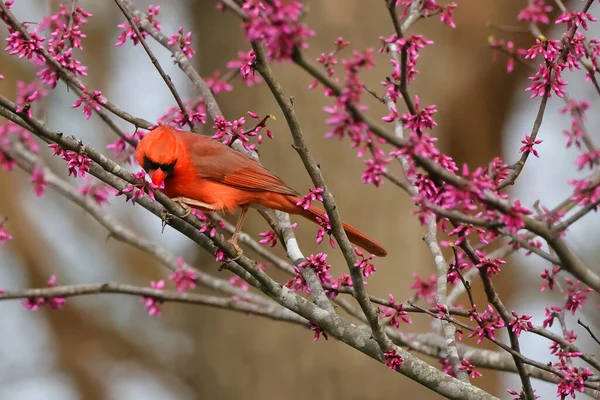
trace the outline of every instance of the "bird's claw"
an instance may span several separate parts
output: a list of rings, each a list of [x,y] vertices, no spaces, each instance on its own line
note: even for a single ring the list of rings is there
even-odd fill
[[[242,249],[237,242],[237,237],[233,238],[233,237],[228,240],[228,243],[233,246],[236,251],[237,254],[235,258],[231,259],[231,261],[235,261],[239,259],[243,254],[243,250]]]
[[[167,223],[168,225],[173,216],[169,213],[167,209],[163,208],[160,216],[162,224],[162,231],[163,233]]]
[[[180,218],[185,218],[191,214],[191,207],[189,207],[186,203],[178,201],[175,201],[176,203],[182,207],[184,211]]]

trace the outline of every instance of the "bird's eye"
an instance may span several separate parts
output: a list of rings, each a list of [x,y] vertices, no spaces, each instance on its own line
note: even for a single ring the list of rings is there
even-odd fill
[[[155,170],[159,168],[159,165],[151,160],[146,156],[144,156],[143,169],[146,171]]]
[[[160,164],[160,169],[168,175],[169,175],[173,172],[176,162],[172,162],[174,163],[164,164]]]

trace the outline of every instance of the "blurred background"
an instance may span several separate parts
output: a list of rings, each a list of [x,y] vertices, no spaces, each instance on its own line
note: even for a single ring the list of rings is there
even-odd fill
[[[224,399],[385,398],[402,392],[406,398],[436,399],[436,395],[335,340],[312,342],[312,333],[296,326],[200,307],[166,303],[161,318],[150,317],[136,298],[104,295],[70,300],[61,312],[27,311],[17,302],[0,302],[0,399]],[[530,132],[539,102],[529,100],[525,92],[529,71],[518,64],[514,73],[506,74],[504,55],[494,64],[487,40],[490,35],[513,40],[519,47],[531,42],[528,33],[505,33],[492,28],[489,23],[515,25],[516,14],[526,1],[462,0],[456,10],[456,30],[440,23],[438,17],[418,22],[411,29],[436,43],[422,52],[418,67],[421,73],[410,89],[425,105],[436,104],[440,147],[459,162],[480,167],[501,153],[510,162],[516,160],[521,139]],[[0,247],[0,288],[43,287],[52,273],[57,275],[59,284],[114,281],[146,286],[149,280],[165,279],[168,271],[145,254],[105,237],[107,232],[81,210],[50,190],[42,199],[36,197],[25,172],[0,173],[0,215],[9,217],[6,227],[16,239]],[[407,195],[387,182],[380,189],[360,183],[363,164],[347,141],[326,140],[323,107],[331,103],[318,92],[305,90],[313,80],[293,65],[282,64],[275,69],[287,94],[292,96],[310,148],[336,197],[343,218],[386,245],[390,256],[377,262],[377,273],[369,279],[368,291],[383,298],[392,292],[400,300],[408,298],[414,272],[425,278],[434,272],[433,260],[421,238],[423,234]],[[113,2],[82,0],[77,3],[94,15],[85,26],[84,52],[77,56],[89,69],[84,82],[130,113],[153,121],[175,102],[140,46],[115,47],[119,24],[126,20]],[[153,1],[162,6],[159,18],[165,34],[175,33],[180,25],[193,32],[194,64],[207,77],[248,48],[237,17],[217,11],[213,1]],[[333,42],[339,35],[350,41],[353,49],[379,48],[379,36],[393,33],[383,0],[368,5],[358,0],[311,1],[306,23],[317,32],[305,54],[309,60],[333,49]],[[540,134],[545,143],[538,147],[542,158],[531,158],[513,191],[529,207],[540,197],[549,209],[565,198],[570,190],[566,182],[577,175],[573,163],[577,153],[565,151],[562,130],[568,128],[571,120],[557,112],[564,104],[552,97]],[[261,147],[261,161],[298,191],[306,193],[311,183],[291,145],[291,139],[277,106],[263,84],[247,89],[239,79],[232,82],[236,90],[217,97],[226,116],[233,120],[249,111],[276,114],[277,121],[268,123],[276,136]],[[212,255],[202,251],[188,239],[168,228],[161,234],[160,221],[142,209],[115,197],[106,209],[143,236],[156,240],[200,269],[228,279],[228,272],[218,273]],[[513,257],[496,283],[499,294],[521,313],[533,314],[536,324],[544,319],[539,274],[547,266],[542,261]],[[47,99],[47,123],[100,149],[116,139],[97,116],[86,122],[80,110],[69,107],[77,99],[60,84]],[[32,82],[35,73],[27,63],[0,52],[0,93],[14,99],[17,81]],[[594,215],[569,230],[569,243],[588,261],[597,256],[598,217]],[[21,21],[37,21],[58,9],[58,1],[16,0],[12,10]],[[193,87],[170,59],[169,52],[149,41],[151,47],[184,98],[196,95]],[[476,383],[502,397],[506,387],[518,388],[518,381],[485,370]],[[592,109],[598,106],[597,95],[581,73],[566,78],[572,98],[593,100]],[[314,242],[315,226],[300,220],[296,232],[305,254],[327,250]],[[362,76],[370,87],[381,92],[379,84],[389,71],[389,60],[379,55],[377,67]],[[525,354],[538,356],[549,344],[524,335]],[[269,228],[258,214],[252,214],[244,229],[254,235]],[[41,154],[54,171],[66,177],[65,165],[44,148]],[[339,252],[329,252],[334,276],[344,272],[345,264]],[[408,331],[423,332],[429,329],[428,320],[417,316]],[[373,119],[388,114],[382,105],[367,99]],[[555,395],[553,386],[534,382],[542,397]],[[590,112],[588,128],[595,139],[600,120]],[[149,2],[136,0],[139,9],[146,10]],[[131,132],[134,127],[117,120],[121,127]],[[287,279],[275,271],[273,277]]]

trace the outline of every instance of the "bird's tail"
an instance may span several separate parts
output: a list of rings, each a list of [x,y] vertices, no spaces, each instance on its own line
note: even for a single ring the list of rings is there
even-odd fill
[[[298,197],[273,193],[270,199],[266,200],[263,205],[269,208],[275,209],[286,212],[290,214],[300,215],[314,223],[318,224],[317,218],[324,218],[325,212],[320,208],[313,206],[306,210],[296,204],[301,200]],[[355,228],[345,223],[341,223],[351,243],[379,257],[385,257],[387,253],[383,246]]]

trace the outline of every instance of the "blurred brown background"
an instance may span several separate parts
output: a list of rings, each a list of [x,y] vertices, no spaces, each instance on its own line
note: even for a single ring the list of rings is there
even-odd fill
[[[1,398],[25,398],[34,386],[46,389],[47,398],[81,399],[162,398],[276,399],[385,398],[402,393],[402,398],[437,399],[436,395],[334,340],[312,342],[312,333],[293,326],[205,308],[166,304],[163,318],[150,318],[135,298],[96,297],[70,300],[63,311],[30,313],[15,303],[0,305],[3,314],[0,338],[13,346],[0,352],[7,361],[0,363]],[[437,134],[442,148],[459,161],[483,165],[501,152],[501,133],[514,91],[525,70],[506,75],[503,62],[493,63],[487,40],[492,31],[487,22],[512,24],[522,2],[463,0],[456,11],[457,30],[441,24],[438,17],[420,21],[410,29],[436,42],[423,51],[419,63],[420,74],[410,88],[411,94],[418,94],[423,105],[437,104]],[[142,285],[167,276],[167,271],[146,255],[105,238],[106,232],[77,208],[50,192],[44,199],[36,199],[23,172],[0,173],[0,214],[10,217],[7,227],[16,239],[0,249],[0,287],[43,286],[52,272],[58,274],[60,284],[116,280]],[[378,189],[359,182],[363,165],[347,142],[326,139],[323,106],[331,104],[316,91],[305,90],[312,80],[294,65],[283,64],[275,69],[287,94],[294,96],[295,105],[312,151],[338,201],[343,218],[382,242],[390,251],[389,257],[376,263],[378,271],[369,281],[368,290],[383,297],[391,292],[400,300],[407,298],[413,271],[425,277],[434,271],[432,259],[421,239],[423,230],[411,212],[411,200],[388,182]],[[83,63],[89,67],[88,87],[99,89],[117,105],[151,121],[174,102],[140,47],[113,48],[118,32],[116,26],[125,20],[113,2],[79,1],[81,7],[96,14],[85,27]],[[163,1],[160,19],[165,33],[175,32],[179,24],[192,31],[196,65],[205,77],[248,48],[236,17],[216,11],[213,1]],[[378,36],[392,34],[392,26],[383,1],[330,0],[312,1],[306,21],[317,33],[305,55],[311,60],[330,49],[339,35],[352,42],[352,49],[379,48]],[[302,193],[312,186],[294,150],[280,111],[263,85],[248,89],[236,79],[234,91],[218,98],[226,116],[236,119],[250,109],[260,114],[273,113],[279,117],[271,126],[277,138],[261,146],[261,161]],[[200,268],[217,275],[212,258],[170,230],[160,236],[160,222],[118,197],[108,209],[142,234],[160,240]],[[48,102],[48,122],[101,148],[115,139],[94,116],[91,124],[69,106],[76,99],[60,85]],[[0,92],[14,98],[15,82],[34,78],[24,64],[2,52]],[[21,20],[37,20],[48,11],[48,1],[18,0],[14,11]],[[171,64],[168,53],[153,45],[157,55],[183,93],[192,96],[195,90]],[[306,255],[320,249],[314,242],[315,227],[300,220],[297,232]],[[389,71],[389,60],[380,55],[377,67],[363,76],[370,87],[381,92],[379,83]],[[499,394],[495,375],[485,371],[478,384]],[[254,213],[245,229],[254,234],[266,230],[266,224]],[[329,256],[336,275],[344,272],[344,261],[336,251]],[[373,119],[387,114],[381,105],[367,99]],[[500,294],[508,294],[511,271],[506,268],[504,280],[498,283]],[[416,316],[412,331],[427,331],[429,322]],[[59,160],[48,160],[57,172],[67,172]],[[135,1],[139,8],[146,10],[147,2]],[[515,40],[528,39],[527,35],[513,35]]]

